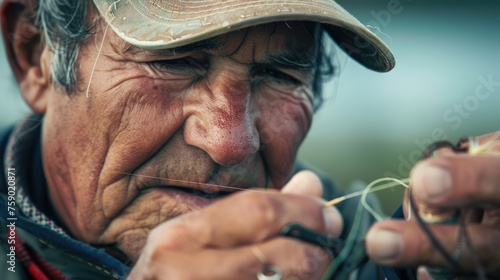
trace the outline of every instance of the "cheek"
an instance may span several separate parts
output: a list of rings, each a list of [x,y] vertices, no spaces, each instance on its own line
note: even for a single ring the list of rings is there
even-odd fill
[[[312,105],[308,98],[296,97],[283,97],[275,96],[259,103],[261,114],[261,118],[258,123],[258,128],[262,144],[264,148],[262,152],[270,173],[275,187],[281,187],[289,178],[294,165],[297,151],[299,147],[306,135],[310,127],[312,119]]]
[[[277,146],[281,146],[280,150],[287,151],[287,154],[295,153],[301,143],[305,137],[310,127],[310,120],[309,113],[305,113],[302,106],[288,105],[284,105],[278,108],[274,107],[269,109],[262,113],[261,136],[262,141],[266,148],[277,148]]]
[[[91,87],[88,99],[83,92],[75,92],[71,97],[61,92],[50,95],[48,109],[44,119],[43,143],[44,141],[44,161],[52,163],[47,168],[49,184],[56,185],[72,186],[64,196],[79,200],[86,200],[82,205],[99,204],[99,186],[107,186],[126,176],[122,172],[131,172],[142,164],[164,144],[182,124],[182,100],[177,95],[167,92],[165,83],[145,78],[137,78],[125,81],[106,91],[99,91],[98,86]]]
[[[106,166],[102,167],[104,171],[118,170],[122,172],[131,172],[142,164],[162,147],[183,124],[183,98],[182,93],[173,91],[166,83],[145,78],[121,84],[113,93],[106,93],[105,109],[102,105],[100,110],[105,110],[104,118],[109,120],[105,127],[99,128],[101,134],[105,133],[110,142],[106,157]],[[111,174],[100,183],[105,185],[115,180],[122,174]],[[102,115],[102,111],[93,113]]]
[[[307,90],[299,88],[292,92],[288,93],[282,92],[267,92],[258,98],[258,104],[261,117],[259,124],[261,131],[262,142],[267,145],[277,142],[281,142],[286,145],[296,149],[302,141],[309,130],[312,120],[312,115],[313,109],[312,102]]]

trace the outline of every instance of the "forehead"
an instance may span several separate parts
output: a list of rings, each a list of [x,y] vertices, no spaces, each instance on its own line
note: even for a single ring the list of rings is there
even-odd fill
[[[185,54],[195,52],[207,52],[215,55],[226,56],[230,56],[237,53],[251,55],[255,58],[256,57],[284,53],[295,53],[310,57],[315,55],[318,45],[321,29],[320,24],[308,22],[280,22],[264,24],[230,32],[219,36],[192,43],[188,45],[171,49],[163,49],[147,50],[136,47],[127,43],[121,45],[121,51],[130,54],[138,54],[146,52],[151,57],[160,57]]]

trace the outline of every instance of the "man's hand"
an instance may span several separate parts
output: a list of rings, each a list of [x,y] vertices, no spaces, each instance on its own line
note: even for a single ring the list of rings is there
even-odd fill
[[[321,196],[321,184],[318,178],[310,172],[301,172],[295,176],[281,192],[269,191],[258,189],[242,192],[217,202],[200,211],[186,214],[162,224],[151,232],[146,246],[128,279],[255,279],[258,272],[268,265],[274,265],[280,268],[283,273],[282,279],[319,279],[331,260],[320,247],[304,243],[298,240],[279,236],[280,230],[286,225],[293,222],[299,222],[307,227],[325,234],[338,235],[342,229],[342,218],[335,208],[324,208]]]
[[[474,273],[477,267],[476,257],[489,276],[500,277],[500,180],[500,140],[497,133],[483,136],[479,138],[481,146],[489,142],[485,150],[476,155],[464,154],[455,154],[448,151],[440,151],[438,157],[424,160],[416,165],[411,172],[411,184],[413,195],[417,202],[417,207],[426,207],[428,211],[447,211],[460,210],[461,218],[465,219],[467,234],[476,253],[471,252],[465,244],[460,244],[460,225],[428,225],[438,240],[451,255],[456,251],[457,246],[464,246],[458,261],[464,270]],[[387,266],[413,266],[422,265],[444,267],[449,267],[449,265],[422,231],[415,220],[408,221],[384,221],[373,226],[367,235],[366,242],[368,254],[374,261]]]

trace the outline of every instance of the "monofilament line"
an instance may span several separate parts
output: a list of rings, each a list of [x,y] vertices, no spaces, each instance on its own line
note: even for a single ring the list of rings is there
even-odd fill
[[[139,177],[155,179],[169,181],[175,183],[175,182],[180,183],[186,183],[200,186],[211,187],[215,187],[224,189],[228,189],[246,191],[261,192],[265,192],[265,191],[250,189],[221,185],[206,183],[196,182],[194,181],[175,179],[168,178],[153,176],[136,174],[118,171],[112,171],[114,172],[125,175]]]
[[[360,201],[364,208],[371,214],[379,221],[384,219],[366,202],[366,198],[369,193],[376,192],[391,188],[398,186],[402,186],[408,189],[410,188],[408,184],[410,180],[408,178],[399,180],[399,179],[387,177],[386,178],[382,178],[372,181],[364,190],[351,193],[334,199],[326,203],[325,202],[325,207],[330,207],[335,205],[345,200],[359,196],[362,196]],[[385,181],[392,181],[392,182],[377,186],[375,185]]]
[[[410,181],[408,178],[400,180],[395,178],[385,177],[387,178],[381,178],[374,181],[369,184],[365,189],[362,194],[360,201],[364,208],[374,217],[379,221],[381,221],[385,219],[380,215],[366,202],[366,198],[368,194],[369,193],[378,191],[399,185],[405,187],[407,190],[411,187],[408,185]],[[383,185],[376,188],[374,188],[375,185],[379,183],[386,181],[393,181],[392,183],[388,183]]]
[[[352,248],[356,241],[357,236],[360,230],[362,212],[363,208],[372,214],[378,221],[383,219],[379,214],[375,212],[373,208],[366,203],[366,197],[368,193],[382,190],[394,187],[400,185],[404,186],[408,188],[409,178],[400,180],[393,178],[381,178],[371,182],[363,191],[355,192],[335,199],[329,202],[325,203],[325,207],[330,207],[344,200],[358,196],[362,196],[357,206],[353,221],[351,230],[346,240],[344,248],[336,258],[332,262],[322,276],[321,280],[329,280],[340,267],[348,258]],[[375,185],[384,181],[394,181],[389,183],[375,187]]]
[[[348,194],[334,199],[325,203],[325,207],[329,206],[333,206],[348,199],[363,195],[368,187],[368,186],[363,190],[351,193]],[[373,185],[381,181],[386,180],[396,180],[398,179],[388,178],[380,178],[382,179],[378,179],[370,184],[371,186],[371,191],[369,192],[375,192],[401,185],[399,182],[395,182],[389,183],[375,187],[373,187]],[[402,179],[401,182],[408,183],[409,179]]]
[[[385,36],[392,42],[392,38],[386,33],[382,31],[381,30],[379,27],[370,25],[366,25],[367,28],[371,28],[377,30],[377,31]],[[374,33],[376,33],[375,31]]]
[[[106,36],[110,23],[107,23],[106,27],[104,31],[103,35],[98,51],[96,58],[93,65],[91,73],[89,78],[88,85],[86,91],[86,97],[89,98],[89,91],[91,84],[92,79],[94,74],[97,63],[101,53]]]

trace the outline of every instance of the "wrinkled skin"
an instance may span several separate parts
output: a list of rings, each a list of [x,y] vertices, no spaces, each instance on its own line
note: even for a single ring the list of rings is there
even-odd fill
[[[307,171],[296,174],[281,192],[242,192],[209,206],[203,210],[182,215],[158,226],[151,233],[145,248],[129,277],[131,279],[242,279],[255,280],[258,271],[271,264],[277,266],[282,272],[282,279],[320,279],[331,259],[320,247],[289,238],[281,237],[277,235],[284,226],[292,222],[298,222],[314,230],[336,237],[342,228],[342,218],[335,208],[323,207],[324,201],[313,197],[321,194],[321,184],[316,176]]]
[[[266,72],[276,65],[263,65],[269,55],[277,55],[290,50],[301,52],[312,60],[315,55],[315,45],[301,39],[315,33],[314,28],[298,24],[291,30],[284,24],[264,26],[247,31],[237,31],[216,39],[222,47],[215,50],[198,50],[175,55],[171,52],[149,52],[131,47],[124,49],[124,42],[109,29],[104,40],[104,45],[95,70],[91,69],[98,54],[95,41],[101,43],[103,32],[99,32],[82,47],[79,62],[79,89],[86,89],[89,78],[94,70],[87,98],[85,91],[74,92],[70,96],[48,87],[47,109],[43,127],[43,149],[46,174],[52,199],[68,228],[79,239],[96,244],[109,244],[117,242],[120,248],[133,258],[137,257],[149,231],[160,223],[187,212],[198,209],[197,205],[179,200],[156,187],[180,185],[162,178],[244,188],[254,187],[281,188],[289,178],[296,152],[310,125],[312,114],[312,70],[282,69],[274,76]],[[268,139],[262,138],[268,130]]]
[[[78,83],[74,91],[68,92],[52,83],[50,76],[50,50],[42,42],[40,32],[32,23],[32,6],[27,2],[6,0],[1,4],[3,38],[13,38],[7,46],[10,61],[25,100],[34,111],[44,115],[42,132],[43,160],[50,198],[61,225],[69,233],[78,239],[98,247],[112,248],[113,253],[140,265],[134,267],[133,278],[168,276],[192,279],[210,269],[213,279],[253,279],[265,264],[252,253],[251,246],[259,245],[267,258],[282,267],[284,275],[308,279],[318,278],[330,260],[319,247],[278,237],[279,229],[290,222],[300,222],[325,234],[338,235],[342,228],[342,219],[334,208],[323,209],[321,198],[321,185],[316,176],[306,173],[289,183],[283,192],[276,192],[290,180],[297,150],[311,125],[313,109],[313,84],[320,26],[316,24],[295,22],[267,24],[233,32],[199,43],[195,47],[172,50],[147,51],[127,44],[100,20],[89,19],[89,23],[96,22],[95,33],[81,46],[77,63]],[[226,198],[207,199],[197,196],[206,190],[217,193],[252,187],[266,188],[232,195]],[[215,258],[233,262],[234,267],[220,266],[216,272],[212,263]],[[303,261],[314,262],[314,269],[302,269]],[[155,228],[156,234],[148,239],[149,232]],[[196,264],[200,269],[193,272],[191,264]],[[165,261],[173,265],[164,267]]]
[[[430,225],[431,230],[438,240],[449,253],[453,254],[458,246],[464,246],[459,261],[464,272],[469,273],[477,277],[478,260],[488,277],[496,279],[500,276],[500,255],[498,251],[500,239],[500,131],[479,137],[479,142],[484,149],[475,154],[457,154],[447,149],[439,150],[438,157],[423,160],[414,167],[410,175],[412,191],[418,209],[425,209],[426,213],[442,213],[459,211],[475,253],[471,251],[466,244],[459,245],[460,241],[460,225]],[[368,255],[377,262],[384,265],[402,267],[423,265],[441,267],[450,267],[450,265],[437,250],[420,228],[415,219],[411,217],[410,221],[385,221],[374,225],[367,235],[366,241]],[[419,279],[430,279],[423,266],[419,270]],[[404,199],[403,210],[408,209],[408,199]],[[408,210],[404,214],[408,217]]]

